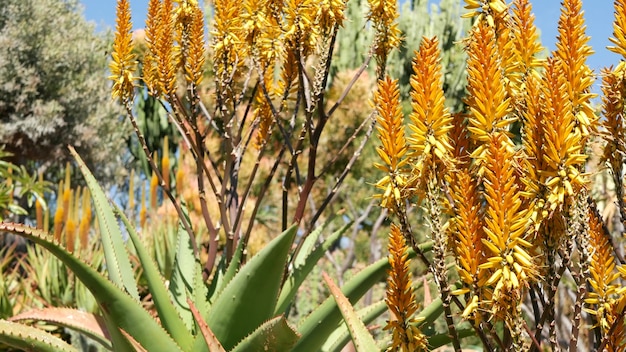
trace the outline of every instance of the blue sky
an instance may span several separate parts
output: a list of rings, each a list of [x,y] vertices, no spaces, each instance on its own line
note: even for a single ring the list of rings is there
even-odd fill
[[[619,56],[610,52],[605,47],[611,43],[607,40],[612,34],[613,10],[613,1],[607,0],[583,0],[583,6],[587,27],[587,33],[591,38],[590,44],[596,52],[588,61],[589,66],[597,72],[604,66],[615,65],[619,62]],[[533,0],[533,11],[536,16],[536,24],[541,30],[542,43],[550,50],[554,50],[554,45],[557,32],[557,23],[560,12],[560,0]],[[100,28],[109,27],[114,28],[116,0],[82,0],[85,17],[89,20],[96,22]],[[134,28],[142,28],[145,20],[148,0],[130,0],[133,17]]]

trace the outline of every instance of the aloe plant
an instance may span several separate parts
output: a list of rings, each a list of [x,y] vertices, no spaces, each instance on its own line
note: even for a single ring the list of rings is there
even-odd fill
[[[168,285],[148,249],[125,215],[110,202],[78,155],[72,151],[90,189],[101,230],[101,239],[108,278],[90,264],[52,240],[53,237],[41,230],[24,225],[11,223],[0,223],[0,230],[23,236],[58,258],[94,296],[99,306],[99,315],[69,309],[36,311],[16,316],[12,320],[21,321],[38,320],[76,330],[100,342],[104,348],[119,351],[134,350],[161,351],[211,351],[218,347],[230,351],[249,351],[264,347],[274,350],[316,350],[325,343],[332,344],[331,337],[342,340],[340,324],[347,308],[345,302],[354,302],[383,277],[388,265],[386,258],[374,263],[346,283],[342,293],[333,288],[333,295],[342,295],[342,310],[330,297],[295,327],[286,320],[285,313],[295,297],[295,293],[327,249],[349,228],[348,224],[326,238],[324,242],[317,244],[317,239],[323,233],[324,225],[314,231],[296,255],[291,251],[298,228],[293,225],[277,237],[244,264],[241,260],[243,247],[239,247],[229,265],[222,265],[208,284],[203,278],[199,258],[194,254],[190,238],[182,227],[178,232],[176,254]],[[41,350],[73,350],[51,335],[16,322],[7,323],[0,331],[0,342],[16,348],[25,348],[23,343],[16,340],[16,334],[21,334],[40,345],[46,345]],[[138,292],[138,279],[129,259],[132,251],[142,269],[141,277],[151,295],[158,320],[142,305]],[[128,232],[128,242],[124,241],[119,221],[123,222]],[[375,316],[382,314],[384,310],[376,309]],[[293,264],[292,268],[286,268],[291,259]]]

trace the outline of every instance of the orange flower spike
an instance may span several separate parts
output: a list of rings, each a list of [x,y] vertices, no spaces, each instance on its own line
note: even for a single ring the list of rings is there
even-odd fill
[[[592,255],[590,266],[590,272],[589,283],[593,290],[589,292],[585,301],[589,305],[595,308],[595,310],[589,308],[588,312],[595,315],[598,323],[605,335],[611,327],[611,310],[607,311],[606,306],[614,303],[615,299],[614,297],[619,287],[617,283],[620,274],[616,269],[615,259],[613,253],[613,246],[610,239],[610,235],[604,231],[601,216],[591,209],[588,214],[589,218],[589,251]]]
[[[453,125],[452,129],[450,130],[449,137],[452,147],[453,145],[452,156],[452,160],[454,160],[459,168],[468,166],[469,165],[471,150],[471,143],[467,129],[466,115],[462,113],[456,113],[452,115]]]
[[[525,108],[521,111],[521,115],[523,122],[523,131],[522,135],[523,157],[520,162],[523,172],[523,174],[520,180],[523,185],[522,195],[529,203],[529,207],[532,213],[531,218],[537,231],[543,219],[549,215],[544,208],[546,204],[546,195],[543,187],[546,178],[543,171],[547,170],[547,166],[544,160],[544,131],[545,127],[544,114],[542,107],[545,102],[542,96],[541,84],[536,75],[532,74],[527,76],[525,84],[524,100],[523,105]]]
[[[144,181],[142,182],[141,193],[141,198],[139,216],[140,226],[143,230],[145,228],[147,217],[146,196],[146,182]]]
[[[45,203],[38,197],[36,200],[35,204],[36,214],[36,227],[41,230],[44,229],[44,211],[48,213],[48,209]],[[40,172],[38,172],[38,181],[40,184],[43,183],[43,174],[40,170]]]
[[[507,116],[510,112],[509,100],[506,96],[505,83],[499,64],[500,60],[497,51],[496,42],[493,30],[485,22],[478,22],[472,31],[468,53],[468,97],[466,101],[470,110],[468,130],[469,130],[471,139],[477,143],[477,147],[472,154],[472,158],[479,160],[483,159],[486,149],[485,143],[489,142],[494,131],[505,131],[514,119]],[[484,171],[479,163],[478,175],[482,175]]]
[[[583,15],[581,0],[564,0],[559,20],[557,41],[556,45],[557,49],[553,54],[558,61],[565,79],[565,87],[576,121],[576,128],[582,136],[581,142],[585,143],[590,133],[596,130],[597,118],[591,105],[591,101],[595,94],[590,93],[594,80],[593,73],[586,63],[586,58],[593,54],[592,48],[587,44],[590,38],[585,32],[586,27]]]
[[[43,228],[43,210],[44,212],[43,206],[40,200],[38,198],[35,203],[36,215],[36,228],[42,230]]]
[[[504,132],[492,134],[485,157],[484,190],[484,196],[486,203],[485,223],[484,230],[486,235],[482,242],[485,249],[486,261],[478,267],[483,270],[489,270],[491,275],[485,275],[479,285],[492,288],[492,295],[493,313],[497,318],[509,321],[514,321],[515,315],[520,313],[518,306],[521,298],[521,289],[532,279],[537,276],[536,267],[533,259],[529,253],[533,245],[524,239],[528,224],[528,212],[521,207],[522,203],[520,196],[513,163],[514,155],[513,144]]]
[[[149,0],[147,15],[145,26],[145,40],[147,48],[148,49],[144,57],[142,69],[142,79],[146,85],[151,95],[155,96],[159,96],[163,93],[159,85],[159,72],[157,68],[157,38],[159,38],[159,33],[160,29],[159,24],[159,13],[161,5],[161,0]]]
[[[78,211],[80,200],[80,188],[75,191],[73,196],[71,198],[69,206],[69,215],[68,219],[66,223],[65,232],[65,245],[67,250],[73,253],[76,247],[76,236],[78,228]]]
[[[71,181],[71,171],[70,162],[66,163],[65,172],[64,186],[62,196],[62,202],[65,213],[63,218],[63,222],[66,223],[70,214],[70,201],[72,196]]]
[[[175,93],[176,76],[177,66],[175,60],[176,52],[174,38],[174,26],[175,24],[173,15],[174,13],[172,0],[164,0],[159,9],[159,25],[158,36],[156,39],[156,51],[157,69],[159,73],[159,89],[168,97]]]
[[[196,86],[196,87],[200,85],[203,79],[203,69],[206,54],[205,49],[204,22],[204,15],[200,7],[196,1],[195,4],[191,4],[191,22],[189,26],[188,41],[189,45],[184,64],[185,77],[188,83]]]
[[[92,216],[91,203],[91,199],[90,194],[88,189],[83,190],[82,207],[82,214],[81,219],[79,225],[79,238],[81,249],[85,250],[88,246],[89,242],[89,232],[91,224]]]
[[[399,102],[399,90],[397,81],[387,77],[383,80],[379,80],[378,89],[375,94],[374,101],[378,114],[377,118],[378,124],[377,129],[379,134],[379,138],[382,144],[376,149],[383,163],[375,163],[374,166],[379,169],[388,173],[388,174],[376,184],[377,188],[384,190],[384,194],[375,196],[382,199],[381,206],[388,207],[392,209],[398,201],[403,198],[401,190],[406,183],[406,179],[402,170],[409,160],[404,158],[407,152],[408,148],[405,137],[402,112]]]
[[[136,57],[132,53],[133,47],[131,30],[132,26],[129,4],[128,0],[117,0],[116,30],[113,44],[112,55],[112,60],[109,65],[111,73],[109,77],[113,82],[112,93],[113,99],[118,98],[122,104],[128,104],[132,102],[132,98],[134,94],[135,80],[134,73],[136,69]]]
[[[535,17],[532,12],[532,6],[529,0],[515,0],[513,3],[512,14],[512,28],[514,40],[513,42],[522,71],[524,75],[530,74],[531,70],[536,70],[541,68],[543,61],[536,56],[544,50],[541,44],[538,32],[534,23]]]
[[[442,69],[440,61],[440,52],[437,38],[423,38],[412,64],[413,68],[413,74],[410,79],[412,104],[412,110],[409,127],[412,133],[408,139],[409,147],[418,161],[417,170],[421,177],[428,177],[428,172],[422,168],[431,166],[425,166],[423,161],[430,160],[440,166],[438,171],[443,172],[443,165],[450,162],[450,157],[452,149],[448,134],[453,127],[453,120],[445,104],[443,88]],[[443,174],[438,175],[442,179]]]
[[[259,151],[267,142],[271,134],[271,129],[274,122],[274,118],[270,104],[261,90],[259,90],[255,99],[257,106],[255,110],[255,118],[258,122],[258,128],[256,138],[255,146]],[[272,66],[266,68],[264,74],[264,83],[266,87],[273,87],[273,75],[274,77]]]
[[[168,190],[170,186],[170,168],[171,168],[169,148],[169,139],[167,135],[163,139],[163,154],[161,160],[161,172],[165,186]]]
[[[544,50],[540,42],[538,33],[534,23],[535,18],[532,12],[532,6],[528,0],[514,0],[512,8],[512,15],[509,21],[510,30],[507,29],[510,37],[499,39],[507,42],[506,47],[508,51],[500,54],[504,57],[508,57],[506,75],[509,84],[507,88],[518,117],[524,114],[527,107],[525,101],[527,78],[529,75],[533,75],[539,80],[539,75],[538,71],[544,62],[536,56]]]
[[[481,22],[486,22],[491,27],[497,27],[496,21],[503,18],[502,14],[507,13],[507,5],[505,0],[465,0],[465,9],[469,10],[469,12],[461,16],[464,18],[478,17],[476,23]]]
[[[228,77],[237,67],[242,65],[245,57],[242,34],[243,25],[241,19],[243,5],[242,1],[234,0],[215,0],[214,5],[213,28],[211,32],[213,39],[211,44],[214,60],[213,60],[218,79],[221,77]]]
[[[158,183],[158,178],[155,172],[153,170],[152,175],[150,181],[150,209],[155,212],[158,205],[158,187],[159,181]]]
[[[366,18],[371,21],[376,33],[375,55],[379,63],[379,67],[385,65],[388,56],[391,50],[399,47],[401,43],[401,33],[397,21],[399,17],[396,0],[368,0],[370,10]]]
[[[545,184],[549,193],[547,201],[551,210],[560,209],[584,184],[583,176],[579,170],[586,160],[586,156],[582,151],[583,144],[580,130],[575,127],[576,121],[571,107],[571,103],[567,97],[565,78],[560,70],[556,60],[549,58],[546,64],[545,77],[543,83],[543,94],[546,100],[545,104],[544,117],[545,124],[544,135],[543,159],[546,166],[542,173],[545,178]]]
[[[466,288],[471,288],[478,284],[481,279],[481,274],[484,272],[479,268],[480,264],[484,263],[485,258],[482,241],[484,237],[482,216],[481,212],[480,201],[478,194],[477,184],[465,167],[455,171],[455,182],[451,184],[452,194],[455,204],[454,211],[455,215],[452,221],[451,233],[454,238],[457,245],[453,247],[455,251],[458,265],[459,275]]]
[[[285,41],[294,49],[298,50],[302,56],[306,58],[314,51],[320,37],[320,27],[315,23],[316,19],[316,14],[318,10],[318,2],[311,0],[288,0],[283,8],[285,13]]]
[[[63,196],[59,196],[64,193],[64,182],[65,181],[61,180],[58,187],[57,194],[57,201],[55,213],[53,219],[53,223],[54,231],[53,238],[56,243],[60,243],[64,222],[65,215],[65,211],[63,203]]]
[[[613,25],[613,37],[608,39],[616,46],[612,46],[606,47],[611,51],[621,55],[626,59],[626,0],[614,0],[614,15],[615,19]]]
[[[340,27],[343,26],[343,21],[346,19],[344,11],[346,10],[346,0],[321,0],[319,4],[316,16],[320,27],[321,27],[322,31],[329,32],[336,25]]]
[[[392,319],[389,320],[383,330],[392,330],[392,344],[389,350],[398,351],[427,351],[428,343],[426,336],[422,334],[416,326],[419,321],[413,317],[417,309],[416,298],[412,286],[412,281],[410,277],[410,260],[408,257],[408,247],[400,230],[394,223],[390,228],[389,243],[389,258],[390,268],[388,272],[386,295],[385,301],[392,315]]]
[[[624,77],[605,68],[602,73],[603,79],[602,91],[603,115],[605,117],[602,122],[603,130],[602,135],[606,143],[602,159],[602,162],[608,162],[615,175],[621,178],[623,166],[623,155],[626,154],[626,146],[624,143],[626,136],[624,117],[624,101],[626,90]]]
[[[242,36],[246,45],[246,49],[254,58],[258,65],[266,69],[274,66],[278,58],[284,54],[284,32],[282,27],[283,17],[279,12],[281,7],[271,0],[248,0],[244,2],[244,9],[242,13],[243,32]],[[288,36],[292,43],[296,42],[301,43],[305,42],[304,40],[296,41],[297,36],[302,37],[302,27],[298,31],[292,21],[297,21],[297,11],[292,11],[287,18],[293,30]],[[311,35],[316,38],[307,37],[311,40],[317,40],[316,34]],[[304,49],[308,53],[310,49]],[[299,6],[295,4],[292,6]]]

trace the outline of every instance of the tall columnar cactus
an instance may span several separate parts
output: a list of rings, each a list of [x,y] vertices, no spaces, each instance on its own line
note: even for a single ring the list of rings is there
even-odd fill
[[[387,72],[399,81],[401,95],[404,99],[408,98],[410,87],[409,82],[410,78],[413,54],[418,48],[423,36],[438,38],[441,52],[441,61],[444,78],[444,90],[446,94],[446,104],[459,110],[462,104],[461,98],[464,94],[466,78],[466,72],[463,63],[466,57],[463,46],[459,44],[464,35],[470,27],[470,21],[461,17],[463,11],[458,0],[441,0],[438,5],[426,0],[405,1],[399,9],[398,27],[402,35],[402,43],[398,50],[391,53],[387,59]],[[332,73],[359,67],[366,59],[369,51],[373,33],[367,30],[367,22],[362,15],[368,11],[368,3],[364,0],[350,0],[347,5],[346,14],[350,19],[339,32],[337,38],[337,48],[338,58],[333,61]]]

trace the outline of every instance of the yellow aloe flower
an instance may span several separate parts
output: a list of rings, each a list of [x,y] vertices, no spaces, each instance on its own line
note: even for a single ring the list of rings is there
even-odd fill
[[[378,124],[377,129],[379,134],[379,138],[382,144],[376,149],[383,163],[374,163],[375,167],[387,173],[376,185],[377,188],[382,189],[385,193],[374,196],[381,199],[381,206],[393,209],[405,197],[404,188],[407,182],[405,173],[402,169],[408,164],[408,159],[404,158],[408,148],[406,141],[403,122],[403,117],[399,100],[399,90],[397,81],[388,77],[378,82],[378,89],[375,94],[374,101],[378,114]]]
[[[132,36],[131,32],[132,26],[129,4],[128,0],[117,0],[116,28],[112,53],[112,60],[109,65],[111,73],[109,79],[113,80],[112,93],[113,98],[118,98],[122,104],[127,104],[131,102],[133,97],[136,78],[134,75],[136,68],[136,56],[132,53],[133,47]]]
[[[389,238],[389,256],[390,268],[388,272],[386,295],[385,301],[392,315],[392,319],[388,320],[384,330],[392,330],[392,341],[388,351],[395,351],[410,352],[417,351],[427,351],[428,347],[428,342],[426,337],[415,325],[421,321],[414,317],[415,313],[418,309],[410,275],[408,252],[408,247],[402,234],[399,228],[395,224],[391,226]]]

